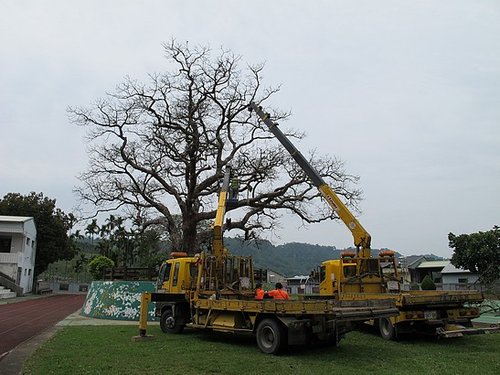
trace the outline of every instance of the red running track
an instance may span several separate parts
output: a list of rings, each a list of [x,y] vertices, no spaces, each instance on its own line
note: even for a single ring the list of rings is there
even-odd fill
[[[82,307],[86,296],[83,294],[59,294],[27,301],[4,304],[0,305],[0,357],[21,343],[33,337],[62,320]]]

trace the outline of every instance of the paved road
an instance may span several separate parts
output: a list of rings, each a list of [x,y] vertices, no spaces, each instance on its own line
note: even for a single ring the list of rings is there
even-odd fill
[[[21,302],[5,304],[0,305],[0,359],[6,353],[21,343],[42,332],[82,307],[85,299],[85,294],[60,294]]]

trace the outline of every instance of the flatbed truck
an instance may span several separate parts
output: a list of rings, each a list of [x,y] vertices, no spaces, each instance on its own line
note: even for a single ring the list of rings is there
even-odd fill
[[[383,251],[376,257],[371,254],[371,236],[323,178],[272,120],[270,115],[252,101],[249,105],[249,110],[255,112],[261,120],[290,154],[352,234],[356,252],[348,252],[339,260],[324,261],[315,275],[320,283],[320,297],[342,301],[360,301],[389,298],[394,301],[399,311],[397,315],[372,319],[367,322],[378,326],[381,336],[385,339],[397,339],[401,332],[431,332],[441,337],[457,337],[469,334],[491,333],[500,331],[500,327],[496,327],[473,329],[471,320],[479,316],[480,312],[476,305],[483,301],[482,293],[477,291],[401,291],[401,279],[394,251]],[[383,272],[386,268],[391,272]]]
[[[366,322],[377,327],[383,339],[396,340],[403,334],[414,333],[434,334],[442,338],[460,337],[466,335],[500,332],[500,327],[486,327],[472,328],[472,319],[479,317],[480,313],[479,305],[484,299],[481,292],[473,290],[448,291],[440,290],[401,290],[398,278],[394,273],[397,268],[397,260],[392,252],[384,251],[383,256],[373,257],[372,272],[360,277],[356,273],[356,267],[357,259],[350,256],[343,256],[337,260],[329,260],[322,263],[315,275],[320,284],[320,295],[331,297],[342,300],[381,299],[389,298],[393,299],[399,311],[399,315],[371,320]]]
[[[319,342],[337,345],[346,333],[354,329],[358,323],[371,319],[386,318],[398,314],[393,301],[386,299],[347,301],[321,298],[304,300],[254,300],[254,289],[256,280],[251,257],[231,255],[223,244],[224,217],[229,199],[229,189],[230,173],[229,168],[226,172],[219,196],[218,207],[213,229],[212,247],[210,252],[201,252],[193,256],[183,253],[172,253],[172,258],[163,262],[160,269],[156,292],[142,294],[139,327],[139,337],[147,337],[147,325],[148,303],[155,303],[155,315],[160,318],[160,326],[163,332],[178,334],[186,328],[242,334],[254,334],[260,351],[270,354],[276,354],[286,350],[287,346]]]

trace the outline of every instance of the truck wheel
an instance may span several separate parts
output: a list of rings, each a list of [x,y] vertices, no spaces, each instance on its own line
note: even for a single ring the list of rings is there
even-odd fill
[[[379,330],[382,337],[386,340],[397,340],[397,327],[395,327],[389,318],[380,318],[379,321]]]
[[[165,333],[172,333],[176,334],[182,332],[184,328],[184,325],[180,324],[177,323],[175,318],[170,310],[165,310],[162,314],[160,318],[160,324],[161,330]]]
[[[256,338],[259,349],[263,352],[267,354],[276,354],[286,349],[287,345],[286,329],[281,326],[276,320],[272,319],[263,319],[259,324],[257,328],[256,334]]]

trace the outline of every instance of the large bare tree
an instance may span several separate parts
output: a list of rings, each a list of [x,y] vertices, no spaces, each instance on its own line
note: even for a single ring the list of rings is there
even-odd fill
[[[289,114],[282,111],[269,109],[268,99],[278,92],[279,88],[262,87],[262,65],[242,66],[241,58],[226,50],[215,53],[206,47],[194,47],[174,41],[164,45],[169,71],[149,75],[149,81],[144,83],[128,78],[112,93],[85,108],[76,107],[68,109],[72,123],[87,127],[89,146],[89,168],[80,176],[81,186],[76,190],[84,202],[95,204],[97,213],[131,206],[147,215],[146,224],[164,224],[174,248],[192,253],[198,250],[199,242],[208,235],[206,221],[215,218],[218,188],[226,167],[231,166],[238,176],[240,200],[231,222],[231,228],[243,229],[246,235],[274,229],[283,210],[295,213],[307,224],[337,218],[298,166],[267,129],[247,108],[250,101],[259,103],[269,110],[276,121],[285,120]],[[324,178],[349,205],[355,207],[361,192],[353,187],[358,179],[345,173],[342,162],[331,156],[320,157],[311,153],[310,160]],[[304,134],[288,130],[289,137],[300,139]]]

